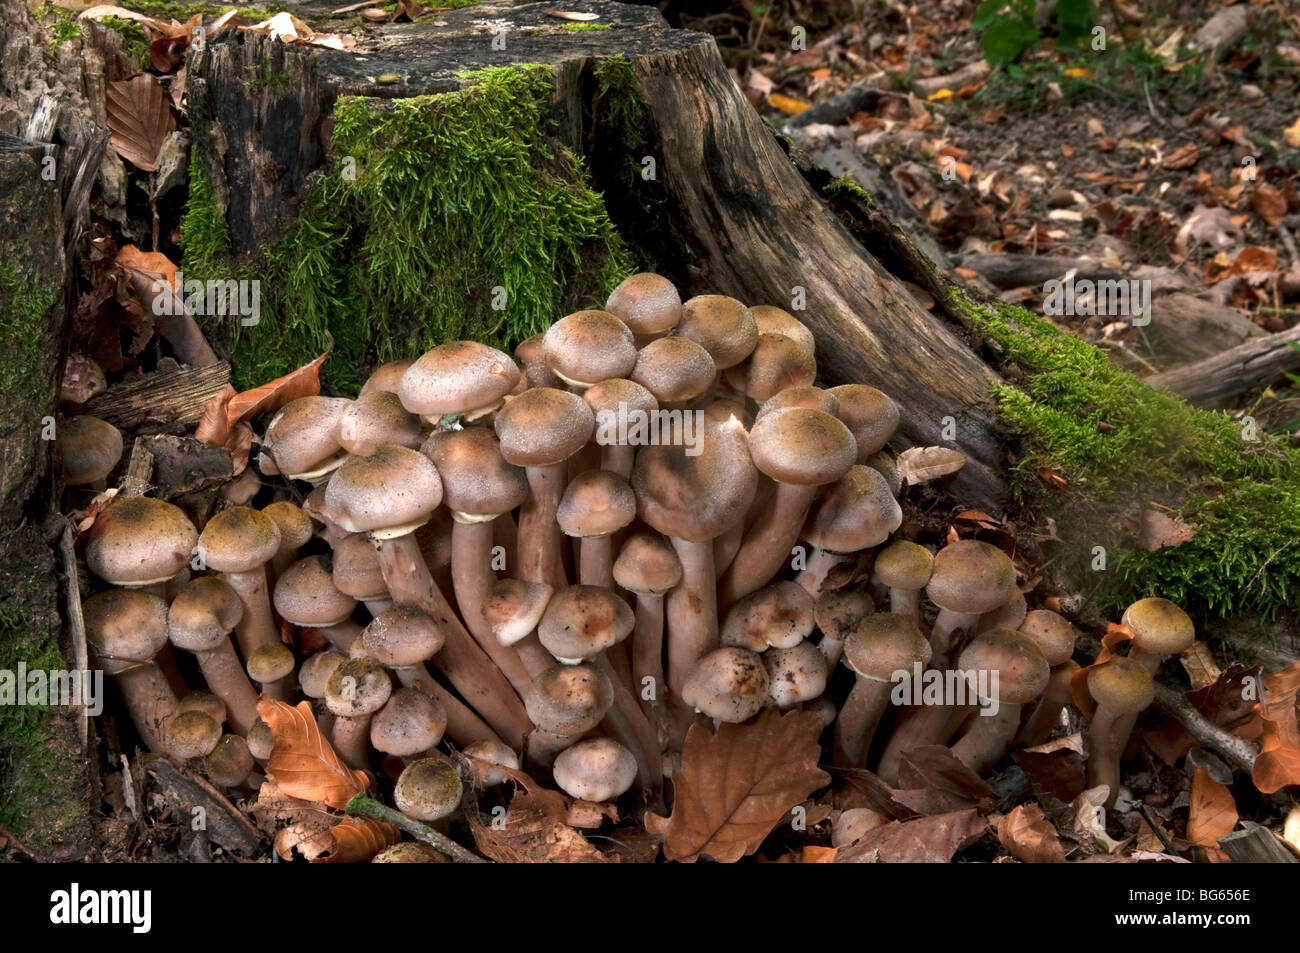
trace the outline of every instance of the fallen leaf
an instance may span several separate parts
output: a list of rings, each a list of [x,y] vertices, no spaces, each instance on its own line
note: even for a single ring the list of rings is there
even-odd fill
[[[1201,154],[1200,149],[1195,143],[1187,143],[1162,159],[1160,166],[1172,170],[1181,170],[1190,168],[1198,162]]]
[[[502,863],[618,863],[619,857],[603,854],[576,830],[556,819],[528,793],[520,793],[513,798],[501,825],[483,825],[470,816],[469,823],[476,845],[485,856]]]
[[[599,13],[584,12],[564,11],[553,7],[547,8],[542,12],[550,16],[573,21],[589,22],[599,19]]]
[[[994,792],[976,773],[958,760],[949,747],[941,745],[927,745],[911,749],[903,755],[899,770],[899,783],[892,795],[895,801],[923,815],[939,815],[973,807],[988,806],[996,799]]]
[[[239,392],[231,385],[227,384],[222,392],[213,396],[205,407],[195,432],[195,439],[211,446],[224,446],[231,435],[231,428],[228,416],[228,407],[231,400]]]
[[[831,777],[817,767],[822,720],[808,712],[792,712],[783,716],[771,708],[749,724],[723,724],[715,734],[698,723],[691,726],[682,751],[682,767],[673,773],[674,796],[670,818],[647,812],[644,819],[649,832],[664,836],[664,857],[691,863],[706,855],[719,862],[733,862],[756,851],[764,838],[815,790],[827,784]]]
[[[1239,818],[1235,802],[1228,787],[1212,778],[1208,766],[1197,767],[1192,784],[1190,810],[1187,827],[1187,839],[1193,843],[1205,847],[1217,847],[1219,838],[1228,835],[1235,827]]]
[[[834,863],[838,852],[837,848],[818,845],[805,845],[801,850],[800,863]]]
[[[1082,667],[1072,676],[1070,687],[1071,701],[1081,712],[1090,717],[1093,707],[1091,697],[1087,687],[1087,677],[1091,670],[1107,661],[1116,654],[1115,647],[1134,638],[1133,631],[1123,624],[1110,623],[1102,640],[1102,648],[1091,664]]]
[[[1190,648],[1179,656],[1179,660],[1188,677],[1193,691],[1212,686],[1220,678],[1222,671],[1218,666],[1207,643],[1197,639]]]
[[[156,159],[166,137],[175,127],[169,97],[154,75],[142,73],[128,79],[109,83],[105,95],[106,122],[111,132],[110,142],[119,155],[143,171],[150,172],[156,171]]]
[[[788,116],[798,115],[811,107],[810,103],[778,93],[770,93],[767,97],[768,104]]]
[[[1287,144],[1295,148],[1300,148],[1300,116],[1296,120],[1290,127],[1285,128],[1283,135]]]
[[[947,88],[942,88],[926,97],[927,101],[937,102],[949,99],[954,96],[954,91]]]
[[[1053,469],[1046,467],[1037,467],[1036,473],[1040,480],[1052,488],[1063,490],[1068,488],[1069,484],[1067,480],[1059,473]]]
[[[1269,224],[1275,226],[1282,223],[1287,213],[1288,203],[1282,192],[1266,185],[1259,185],[1251,192],[1250,203],[1255,212]]]
[[[390,824],[362,817],[349,817],[326,831],[333,843],[311,860],[317,863],[352,863],[367,862],[382,850],[399,842],[402,838],[399,829]]]
[[[997,825],[999,842],[1018,860],[1028,863],[1063,863],[1066,859],[1057,831],[1038,806],[1033,804],[1021,804],[1003,817]]]
[[[1296,712],[1300,700],[1300,662],[1295,662],[1283,670],[1264,676],[1262,696],[1258,707],[1263,721],[1263,732],[1260,740],[1261,752],[1255,761],[1252,772],[1252,781],[1260,792],[1271,794],[1285,786],[1300,783],[1300,715]]]
[[[1069,817],[1072,831],[1089,839],[1104,852],[1113,853],[1123,846],[1126,841],[1116,841],[1107,834],[1105,827],[1106,812],[1103,806],[1109,795],[1108,785],[1100,785],[1082,792],[1070,806]]]
[[[1031,790],[1036,798],[1051,811],[1056,812],[1062,807],[1073,803],[1086,788],[1086,777],[1085,758],[1079,751],[1069,747],[1062,747],[1052,751],[1022,750],[1011,753],[1014,759],[1030,778]]]
[[[904,450],[897,458],[897,467],[898,477],[905,486],[928,482],[955,473],[961,469],[967,461],[966,456],[957,450],[938,446],[914,447]]]
[[[143,252],[131,243],[122,247],[117,254],[115,262],[124,269],[143,272],[152,277],[164,279],[173,290],[177,290],[177,277],[178,267],[165,254],[158,252]]]
[[[1195,537],[1197,528],[1185,522],[1176,515],[1170,516],[1156,509],[1147,508],[1142,511],[1138,537],[1140,545],[1149,553],[1165,548],[1174,548],[1189,542]]]
[[[315,359],[291,372],[268,383],[236,395],[231,398],[227,407],[227,418],[230,426],[258,415],[279,409],[291,401],[301,397],[318,395],[320,391],[320,371],[322,365],[331,352],[333,344],[331,337],[330,348]]]
[[[259,717],[269,725],[273,733],[274,743],[266,771],[284,793],[295,798],[322,803],[341,810],[353,796],[367,789],[369,781],[365,773],[351,769],[343,763],[318,728],[309,701],[300,702],[296,707],[262,696],[258,702]]]
[[[872,830],[852,845],[838,850],[836,863],[882,862],[887,863],[948,863],[957,851],[973,843],[988,827],[986,820],[974,808],[907,821],[895,821]]]
[[[136,22],[149,27],[164,35],[168,28],[167,24],[160,20],[116,5],[101,4],[90,7],[79,14],[77,19],[90,19],[98,22],[109,16]]]

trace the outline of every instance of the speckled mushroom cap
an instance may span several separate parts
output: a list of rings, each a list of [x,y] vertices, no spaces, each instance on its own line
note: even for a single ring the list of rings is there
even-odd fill
[[[635,625],[634,614],[626,602],[612,591],[603,587],[584,585],[562,587],[554,593],[538,626],[538,636],[543,646],[560,661],[570,663],[591,658],[628,637]]]
[[[370,726],[370,743],[377,751],[396,757],[411,757],[429,750],[440,742],[445,732],[447,717],[442,705],[422,691],[407,687],[396,689],[382,708],[373,715]]]
[[[768,305],[757,305],[750,308],[760,334],[766,333],[783,335],[790,338],[803,347],[811,357],[815,355],[815,341],[812,331],[787,311],[777,307]]]
[[[198,532],[183,511],[170,503],[146,497],[117,497],[101,511],[87,534],[85,550],[87,565],[91,572],[108,583],[121,586],[143,586],[165,581],[188,565],[198,540]]]
[[[390,391],[378,390],[358,397],[340,416],[338,436],[340,445],[351,454],[368,455],[381,445],[395,445],[418,449],[422,439],[420,418],[406,410],[397,394]]]
[[[595,416],[596,440],[601,446],[622,444],[630,430],[632,422],[642,415],[653,415],[658,409],[658,402],[653,394],[640,384],[626,378],[614,378],[598,382],[583,393],[583,398],[591,408]],[[626,432],[619,426],[620,421],[626,422]]]
[[[606,301],[605,310],[622,320],[635,335],[650,335],[665,332],[676,326],[681,318],[682,304],[678,291],[670,280],[654,273],[637,273],[624,280],[613,290]]]
[[[754,419],[758,421],[774,411],[792,408],[801,408],[821,411],[834,416],[838,409],[838,399],[827,390],[810,384],[787,387],[766,400],[759,406]]]
[[[815,624],[814,598],[801,586],[791,581],[781,581],[746,594],[734,603],[727,613],[720,631],[720,640],[723,645],[737,645],[759,653],[770,647],[787,648],[794,646],[811,634]]]
[[[277,681],[291,674],[295,667],[295,659],[291,650],[283,643],[278,641],[259,644],[250,654],[246,661],[247,673],[252,680],[262,684]]]
[[[1050,610],[1040,609],[1028,612],[1020,626],[1019,631],[1034,640],[1051,666],[1055,667],[1068,661],[1073,653],[1076,636],[1071,624],[1060,614]]]
[[[1134,647],[1151,654],[1163,656],[1181,653],[1191,647],[1195,638],[1194,626],[1189,616],[1178,606],[1169,600],[1157,597],[1149,597],[1137,601],[1127,608],[1121,621],[1134,632]]]
[[[377,614],[364,629],[361,638],[367,654],[381,664],[393,668],[402,668],[416,665],[435,655],[443,646],[445,638],[443,631],[432,617],[416,608],[404,606],[395,606]]]
[[[374,370],[360,389],[359,397],[376,391],[398,392],[401,380],[405,373],[414,362],[414,358],[408,358],[385,363]]]
[[[274,734],[269,725],[260,718],[257,718],[250,727],[246,735],[246,740],[250,753],[256,760],[264,762],[270,759],[273,752],[275,743]]]
[[[787,408],[769,414],[755,422],[749,433],[749,448],[754,465],[767,476],[779,482],[806,486],[831,483],[844,477],[856,459],[856,444],[848,428],[833,416],[823,411],[803,408]]]
[[[594,802],[610,801],[618,797],[630,788],[637,775],[637,761],[630,751],[612,738],[604,737],[582,740],[561,752],[555,759],[552,773],[557,785],[572,797]]]
[[[222,735],[216,746],[203,760],[204,771],[212,782],[223,787],[234,787],[243,783],[253,769],[255,763],[244,736],[228,733]]]
[[[347,619],[355,608],[357,600],[341,591],[334,585],[331,565],[328,557],[317,555],[300,559],[287,568],[276,581],[273,596],[274,609],[283,619],[293,625],[309,627],[319,627],[337,624]]]
[[[531,633],[540,621],[554,591],[552,587],[544,583],[532,583],[512,578],[500,579],[493,585],[490,596],[483,602],[482,613],[494,636],[504,645],[513,645]]]
[[[368,536],[362,533],[354,533],[343,537],[334,547],[332,562],[332,579],[335,587],[344,594],[358,600],[377,599],[387,595],[387,587],[378,553]]]
[[[637,533],[626,540],[613,565],[613,576],[616,583],[626,590],[642,595],[662,595],[679,584],[682,576],[682,566],[679,558],[669,542],[664,537],[647,533]]]
[[[765,652],[762,657],[769,679],[769,699],[781,709],[812,700],[822,695],[826,687],[828,675],[827,659],[814,643],[802,641],[788,648],[772,648]]]
[[[222,735],[221,724],[205,712],[197,710],[189,710],[176,714],[166,725],[164,732],[167,749],[173,756],[187,760],[192,758],[205,757],[215,749]]]
[[[368,456],[351,456],[331,477],[325,491],[325,504],[333,520],[347,532],[368,532],[376,539],[394,538],[410,532],[427,521],[430,514],[441,502],[443,493],[442,482],[435,466],[425,455],[405,447],[381,446]]]
[[[564,383],[545,362],[542,352],[543,333],[538,333],[526,339],[516,347],[514,354],[524,369],[524,376],[529,387],[546,387],[564,389]]]
[[[868,593],[858,590],[830,589],[824,591],[818,596],[814,608],[814,616],[817,628],[828,638],[843,640],[857,625],[860,620],[876,611],[874,603]]]
[[[712,651],[700,658],[688,675],[682,691],[682,700],[707,716],[729,723],[743,722],[759,712],[768,696],[770,684],[767,671],[760,656],[750,650],[736,646],[727,646]]]
[[[538,675],[524,699],[527,713],[534,725],[548,732],[562,736],[580,735],[596,726],[610,708],[613,698],[613,686],[606,675],[589,662],[573,665],[558,664],[546,669]]]
[[[392,690],[389,674],[379,662],[370,658],[349,658],[338,666],[331,675],[326,685],[325,702],[330,712],[340,717],[358,717],[375,714],[388,700]]]
[[[455,812],[460,804],[463,792],[463,786],[455,765],[445,758],[439,756],[420,759],[409,763],[399,777],[394,790],[394,801],[401,812],[420,821],[435,821]]]
[[[218,695],[206,690],[197,690],[187,694],[177,702],[177,711],[197,710],[205,712],[220,724],[225,721],[227,714],[227,709],[224,701]]]
[[[280,533],[280,553],[296,551],[310,541],[314,528],[311,518],[299,505],[287,500],[273,502],[262,508],[261,512],[275,521]]]
[[[529,490],[527,476],[523,469],[506,462],[502,456],[500,442],[492,431],[483,427],[470,427],[465,429],[444,431],[432,434],[420,450],[433,461],[442,479],[443,501],[458,522],[488,521],[519,506],[527,498]]]
[[[899,422],[899,409],[892,399],[876,388],[859,384],[849,384],[832,388],[831,393],[835,395],[840,403],[838,415],[854,434],[857,441],[860,461],[884,447],[897,429]]]
[[[314,480],[324,476],[341,463],[346,454],[338,440],[338,426],[343,414],[352,402],[346,399],[314,395],[291,400],[272,417],[262,441],[263,449],[259,459],[259,468],[266,474],[282,473],[294,479]]]
[[[850,553],[882,544],[902,523],[902,511],[882,476],[876,470],[860,465],[854,465],[839,479],[821,492],[803,532],[803,539],[814,546],[831,553]]]
[[[96,594],[84,602],[82,607],[88,643],[104,671],[111,676],[151,661],[166,643],[168,638],[167,605],[162,599],[139,590],[113,589]]]
[[[514,389],[520,378],[519,369],[509,355],[489,346],[473,341],[457,341],[442,344],[425,353],[408,368],[399,385],[398,394],[404,407],[412,413],[431,418],[447,415],[465,415],[472,418],[476,412],[492,409]]]
[[[89,414],[81,414],[59,422],[56,429],[56,443],[63,460],[63,482],[69,486],[83,485],[106,478],[120,460],[123,450],[123,440],[120,431],[108,422]]]
[[[978,685],[977,673],[981,671],[997,672],[996,683],[990,678],[987,684],[992,696],[1003,703],[1024,704],[1040,696],[1047,685],[1050,675],[1050,666],[1036,642],[1024,634],[1006,629],[996,629],[980,634],[963,649],[954,667],[966,673],[973,685]]]
[[[257,570],[274,557],[279,550],[281,539],[278,525],[274,519],[258,510],[243,506],[234,506],[219,512],[208,521],[199,537],[198,543],[199,553],[208,568],[220,572],[240,573]]]
[[[692,400],[704,394],[713,384],[716,377],[716,367],[710,354],[703,346],[688,338],[674,335],[657,339],[645,345],[638,354],[636,363],[630,374],[632,380],[646,388],[661,403],[678,403]]]
[[[1014,630],[1019,630],[1027,615],[1028,609],[1024,595],[1017,590],[1008,601],[991,611],[982,615],[977,625],[977,633],[995,628],[1004,628]]]
[[[935,555],[931,576],[926,591],[929,599],[942,609],[964,614],[979,614],[994,610],[1011,598],[1016,589],[1016,573],[1011,559],[997,547],[981,541],[965,539],[948,544]]]
[[[520,767],[519,755],[506,744],[498,739],[481,739],[465,746],[462,752],[475,774],[478,783],[485,787],[490,787],[501,783],[506,779],[508,771],[517,771]]]
[[[595,418],[590,406],[578,395],[554,388],[535,387],[509,400],[497,415],[494,424],[504,460],[517,466],[547,466],[563,462],[587,444],[594,432]]]
[[[745,361],[726,370],[726,379],[732,387],[758,402],[764,402],[783,390],[795,386],[812,385],[816,376],[816,363],[812,355],[793,339],[780,334],[760,334],[752,352]]]
[[[172,644],[185,651],[204,652],[218,648],[243,618],[243,605],[238,595],[224,580],[217,576],[204,576],[191,580],[177,593],[168,610],[168,633]]]
[[[719,371],[729,368],[746,359],[754,349],[759,337],[757,325],[750,309],[736,299],[723,295],[697,295],[683,303],[681,318],[677,326],[676,334],[695,341],[707,350]]]
[[[1125,656],[1115,656],[1103,663],[1093,667],[1087,672],[1086,679],[1089,692],[1098,705],[1121,714],[1135,715],[1150,705],[1154,700],[1154,682],[1148,670],[1139,662]]]
[[[895,540],[875,554],[874,572],[880,583],[887,587],[908,590],[920,590],[929,582],[933,564],[933,556],[929,550],[917,543],[905,540]]]
[[[347,660],[348,656],[334,648],[328,648],[312,655],[305,660],[299,669],[298,677],[300,690],[309,698],[318,699],[324,698],[329,679],[337,668]]]
[[[573,313],[554,323],[543,335],[542,354],[547,365],[565,382],[577,386],[589,386],[608,378],[627,378],[637,360],[637,350],[633,333],[626,324],[614,315],[602,310],[586,310]]]
[[[660,533],[695,542],[711,540],[743,518],[756,493],[758,472],[751,461],[744,424],[720,402],[705,409],[694,456],[685,445],[654,445],[642,447],[637,455],[631,480],[637,499],[639,517]]]
[[[931,659],[932,649],[925,635],[917,624],[909,617],[886,612],[864,616],[844,638],[844,662],[856,675],[880,681],[890,681],[896,671],[910,673],[918,662],[923,668]]]
[[[636,499],[630,484],[623,477],[611,471],[596,469],[581,472],[568,484],[558,507],[556,518],[561,531],[567,535],[577,537],[598,537],[607,536],[627,526],[636,517]]]

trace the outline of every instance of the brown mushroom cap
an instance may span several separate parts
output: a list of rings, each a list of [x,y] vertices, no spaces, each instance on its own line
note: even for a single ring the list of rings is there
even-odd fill
[[[524,340],[515,350],[515,356],[524,368],[524,376],[529,387],[564,388],[564,383],[545,362],[542,352],[542,342],[545,334],[539,333]]]
[[[815,624],[814,599],[802,586],[790,581],[780,581],[742,596],[728,611],[720,631],[721,644],[741,646],[755,652],[762,652],[770,647],[789,648],[804,640],[813,630]]]
[[[187,710],[177,713],[167,724],[164,731],[167,750],[176,757],[188,760],[192,758],[205,757],[215,749],[222,735],[221,724],[207,713],[199,710]]]
[[[674,335],[654,340],[641,349],[630,375],[631,380],[643,386],[660,403],[678,403],[693,400],[706,392],[712,385],[716,377],[716,367],[712,357],[702,345],[688,338]]]
[[[262,508],[261,512],[275,521],[280,533],[280,552],[296,551],[307,543],[312,537],[314,527],[310,516],[299,506],[291,501],[284,500],[274,502]]]
[[[965,672],[974,686],[976,672],[985,671],[997,673],[996,683],[991,678],[988,687],[1000,703],[1025,704],[1041,695],[1050,677],[1050,666],[1035,641],[1023,634],[1007,629],[994,629],[980,634],[965,647],[958,658],[955,668]]]
[[[812,642],[802,641],[790,647],[769,649],[762,656],[769,680],[769,697],[779,708],[788,708],[794,705],[810,701],[822,695],[826,687],[828,676],[827,658]]]
[[[263,761],[269,760],[273,752],[275,740],[273,731],[267,723],[258,717],[250,727],[246,736],[246,740],[250,753],[256,760]]]
[[[901,525],[902,511],[881,475],[869,467],[854,464],[845,475],[822,491],[804,528],[802,538],[812,545],[831,553],[851,553],[883,543]]]
[[[1040,609],[1028,612],[1018,630],[1036,642],[1050,665],[1054,667],[1069,661],[1074,650],[1076,635],[1070,623],[1061,615],[1051,610]]]
[[[360,390],[359,397],[378,391],[385,391],[397,394],[401,380],[408,369],[414,363],[414,359],[401,359],[383,364],[373,371]]]
[[[343,461],[345,454],[338,440],[338,427],[343,414],[352,403],[347,399],[313,395],[292,400],[278,411],[268,425],[262,443],[263,448],[258,465],[264,474],[282,473],[295,479],[314,479],[327,473]]]
[[[348,656],[333,647],[316,653],[305,660],[299,670],[299,686],[306,697],[323,700],[330,677],[339,666],[348,660]]]
[[[581,734],[596,726],[609,710],[613,700],[613,686],[606,675],[589,662],[575,665],[558,664],[541,672],[535,679],[532,687],[524,699],[527,715],[537,727],[560,736],[569,736]]]
[[[764,402],[783,390],[795,386],[812,385],[816,376],[816,364],[812,355],[793,339],[780,334],[760,334],[752,352],[745,361],[726,370],[726,379],[732,387],[759,402]]]
[[[683,304],[681,318],[677,326],[677,334],[695,341],[708,351],[717,369],[722,370],[738,364],[749,356],[758,342],[759,334],[756,322],[749,309],[738,300],[724,295],[709,294],[692,297]]]
[[[769,414],[755,421],[749,433],[749,448],[754,465],[766,475],[779,482],[800,485],[818,485],[835,482],[845,476],[856,460],[856,444],[848,428],[833,416],[823,411],[803,408],[787,408]]]
[[[243,506],[235,506],[221,511],[210,519],[199,536],[198,545],[200,555],[208,567],[219,572],[241,573],[258,569],[271,560],[279,550],[281,540],[278,526],[274,519],[260,511]]]
[[[815,603],[814,614],[816,625],[826,637],[841,640],[845,639],[861,620],[875,611],[874,603],[868,593],[856,590],[830,589],[821,592]]]
[[[563,587],[554,593],[538,626],[538,637],[544,647],[560,661],[569,663],[594,657],[606,649],[624,640],[636,626],[634,614],[626,602],[610,590],[599,586],[578,585]]]
[[[279,641],[259,644],[249,655],[246,661],[246,666],[249,677],[255,682],[263,684],[277,681],[289,675],[294,671],[295,663],[293,652],[285,645]]]
[[[394,790],[394,799],[399,811],[420,821],[434,821],[454,813],[460,804],[464,788],[455,766],[444,757],[430,757],[415,761],[407,765],[399,777]]]
[[[225,641],[243,617],[243,605],[238,595],[224,580],[217,576],[204,576],[191,580],[177,593],[168,610],[168,629],[170,640],[177,648],[192,652],[206,652],[217,648]]]
[[[1146,708],[1154,701],[1154,682],[1146,667],[1139,662],[1123,656],[1114,656],[1107,661],[1090,669],[1086,677],[1089,692],[1098,705],[1124,715],[1134,715]]]
[[[509,355],[489,346],[473,341],[457,341],[442,344],[425,353],[408,368],[399,385],[398,394],[404,407],[412,413],[427,417],[467,414],[493,407],[514,389],[520,378],[519,369]]]
[[[374,538],[389,538],[402,535],[425,523],[442,498],[442,483],[436,468],[426,455],[405,447],[381,446],[368,456],[352,456],[334,473],[326,487],[325,504],[333,520],[348,532],[369,532]]]
[[[831,392],[840,401],[840,407],[837,415],[853,433],[858,443],[860,459],[878,451],[885,446],[899,425],[899,409],[892,399],[880,391],[867,385],[849,384],[832,388]]]
[[[162,599],[139,590],[113,589],[96,594],[84,602],[82,608],[88,642],[104,671],[110,675],[118,675],[138,665],[150,662],[166,643],[168,638],[167,605]]]
[[[1016,573],[1011,559],[998,548],[982,541],[963,539],[944,546],[934,557],[931,578],[926,588],[927,595],[940,608],[963,614],[979,614],[991,611],[1008,601],[1016,592]]]
[[[489,598],[484,602],[482,613],[491,628],[493,635],[502,645],[513,645],[527,636],[536,628],[544,613],[554,590],[546,583],[531,583],[511,578],[500,580],[494,584]]]
[[[203,712],[207,714],[220,724],[225,721],[227,714],[227,709],[224,701],[215,693],[205,690],[198,690],[189,693],[177,703],[177,712],[194,710]]]
[[[362,533],[353,533],[342,538],[334,547],[332,563],[332,580],[335,588],[346,595],[358,600],[377,599],[387,596],[387,584],[384,578],[378,552],[368,536]]]
[[[242,736],[233,734],[223,734],[216,746],[204,759],[204,769],[208,776],[215,784],[225,787],[234,787],[243,783],[254,768],[255,763],[246,741]]]
[[[441,741],[446,727],[447,717],[444,707],[421,690],[406,687],[395,690],[385,704],[372,718],[370,725],[370,743],[377,751],[396,757],[411,757],[432,749]]]
[[[418,449],[422,439],[420,418],[406,410],[397,394],[390,391],[376,390],[357,398],[340,416],[338,438],[341,446],[351,454],[368,455],[381,445],[395,445]]]
[[[1157,597],[1150,597],[1139,600],[1128,607],[1121,621],[1134,632],[1134,646],[1153,655],[1163,656],[1182,653],[1192,646],[1195,639],[1195,631],[1191,618],[1178,606],[1169,600]]]
[[[759,406],[754,418],[756,422],[776,410],[792,408],[800,408],[816,410],[835,415],[838,409],[838,399],[828,391],[810,384],[787,387],[766,400]]]
[[[336,668],[327,682],[325,697],[327,708],[335,715],[345,717],[359,717],[376,713],[388,700],[392,691],[392,685],[387,672],[379,662],[370,658],[349,658]]]
[[[597,383],[583,392],[583,398],[591,408],[595,417],[596,439],[601,445],[620,444],[619,421],[636,419],[632,415],[653,415],[658,409],[658,402],[653,394],[642,385],[631,380],[622,378],[612,378]]]
[[[583,740],[567,748],[556,757],[553,767],[553,776],[557,785],[572,797],[595,802],[611,801],[629,789],[636,777],[638,769],[636,759],[630,751],[612,738],[604,737]]]
[[[123,450],[123,439],[120,431],[108,422],[87,413],[60,421],[56,429],[56,442],[63,461],[63,482],[69,486],[83,485],[106,478],[120,460]]]
[[[602,310],[586,310],[573,313],[556,322],[543,334],[542,353],[547,365],[566,383],[581,386],[588,386],[607,379],[628,377],[637,360],[637,350],[633,333],[626,324],[614,315]]]
[[[1027,602],[1023,594],[1017,590],[1008,601],[995,609],[982,615],[978,623],[977,631],[984,631],[995,628],[1004,628],[1018,631],[1025,620],[1028,611]]]
[[[613,576],[617,584],[626,590],[642,595],[662,595],[679,584],[682,576],[682,566],[679,558],[671,545],[664,537],[647,533],[637,533],[626,540],[613,566]]]
[[[497,415],[494,424],[504,460],[517,466],[546,466],[563,462],[587,444],[594,432],[595,418],[590,406],[578,395],[554,388],[535,387],[509,400]]]
[[[146,497],[117,497],[101,511],[87,534],[85,553],[88,568],[97,576],[112,585],[143,586],[165,581],[188,565],[199,537],[198,532],[182,510],[172,504]]]
[[[470,427],[465,429],[444,431],[432,434],[420,450],[433,461],[442,480],[443,502],[453,513],[454,518],[468,523],[494,518],[519,506],[527,498],[529,488],[526,474],[523,469],[506,462],[502,456],[500,442],[492,431],[482,427]]]
[[[442,648],[445,638],[444,633],[433,618],[416,608],[405,606],[395,606],[376,615],[363,631],[361,638],[367,654],[381,664],[393,668],[402,668],[416,665],[430,658]]]
[[[326,556],[311,556],[295,561],[277,580],[273,595],[275,611],[286,621],[297,626],[320,627],[338,624],[350,616],[356,605],[356,600],[339,590],[334,584],[330,562]]]
[[[568,484],[557,509],[556,520],[562,532],[569,536],[586,538],[607,536],[627,526],[636,517],[636,499],[629,482],[615,472],[604,470],[588,470],[580,473]]]
[[[897,672],[911,673],[918,662],[923,667],[929,663],[933,651],[926,636],[910,617],[883,612],[865,616],[844,638],[844,662],[857,675],[879,681],[891,681]]]
[[[767,305],[757,305],[750,308],[760,334],[766,333],[783,335],[790,338],[803,347],[810,356],[815,356],[815,339],[810,329],[788,312],[778,307]]]
[[[462,753],[469,760],[480,784],[487,788],[501,783],[507,778],[507,771],[517,771],[520,767],[520,761],[516,752],[498,739],[482,739],[465,746]]]
[[[664,332],[676,326],[681,318],[682,304],[679,293],[671,281],[659,275],[651,273],[637,273],[624,280],[610,294],[605,305],[605,310],[622,320],[635,335],[649,335]]]
[[[889,588],[920,590],[928,583],[932,572],[933,556],[928,549],[914,542],[903,540],[895,540],[876,554],[874,572],[880,583]]]
[[[699,659],[688,675],[682,690],[683,701],[708,716],[727,723],[740,723],[758,713],[767,699],[770,685],[768,673],[759,654],[738,646],[726,646],[709,652]]]

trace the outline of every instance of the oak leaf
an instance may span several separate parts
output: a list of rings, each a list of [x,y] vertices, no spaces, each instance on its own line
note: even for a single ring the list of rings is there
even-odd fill
[[[888,863],[947,863],[955,853],[974,842],[987,828],[987,820],[972,808],[908,821],[895,821],[872,830],[850,846],[838,850],[835,863],[883,862]]]
[[[1235,802],[1228,787],[1212,778],[1208,766],[1199,766],[1193,778],[1190,809],[1187,827],[1187,837],[1190,842],[1206,847],[1218,847],[1218,839],[1230,833],[1236,826],[1239,816]]]
[[[1252,781],[1261,792],[1271,794],[1285,786],[1300,783],[1300,661],[1282,670],[1265,676],[1263,680],[1263,692],[1259,707],[1263,723],[1260,755],[1256,758],[1252,772]]]
[[[309,701],[300,702],[296,707],[263,696],[258,702],[259,717],[271,727],[274,738],[273,749],[266,769],[281,791],[294,798],[322,803],[341,810],[353,796],[366,790],[370,781],[364,772],[351,769],[343,763],[318,728]]]

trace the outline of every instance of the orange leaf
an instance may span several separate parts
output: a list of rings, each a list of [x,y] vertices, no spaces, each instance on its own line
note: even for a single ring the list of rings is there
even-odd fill
[[[320,731],[313,716],[310,702],[302,701],[296,707],[262,696],[258,702],[259,715],[273,731],[274,744],[266,772],[286,795],[304,800],[323,803],[340,811],[353,796],[367,789],[369,781],[365,772],[353,770],[343,763]]]
[[[774,108],[789,116],[797,115],[810,108],[812,104],[778,93],[772,93],[767,96],[767,103]]]
[[[1207,847],[1217,847],[1219,838],[1228,835],[1235,827],[1239,817],[1235,802],[1228,788],[1211,777],[1208,767],[1202,766],[1197,768],[1193,779],[1187,837],[1192,843]]]
[[[1068,481],[1056,471],[1047,467],[1039,467],[1036,471],[1039,478],[1050,487],[1063,490],[1069,487]]]
[[[230,399],[227,409],[227,419],[230,426],[260,414],[277,410],[293,400],[303,397],[318,395],[320,391],[320,368],[331,352],[333,344],[331,337],[329,348],[317,358],[293,371],[266,384],[235,395]]]
[[[1252,773],[1252,781],[1261,792],[1272,793],[1287,785],[1300,783],[1300,717],[1296,708],[1300,700],[1300,661],[1282,670],[1264,677],[1263,696],[1258,706],[1262,719],[1261,753],[1256,759]]]
[[[105,95],[106,120],[111,133],[111,144],[118,154],[141,170],[149,172],[157,171],[156,160],[165,138],[175,127],[169,97],[154,75],[142,72],[128,79],[109,83]]]
[[[1028,863],[1063,863],[1066,859],[1056,829],[1036,804],[1022,804],[1002,818],[998,826],[999,842],[1018,860]]]
[[[212,397],[204,409],[203,414],[194,434],[195,439],[211,446],[224,446],[230,436],[231,427],[228,418],[227,408],[232,398],[238,393],[234,387],[227,384],[222,392]]]
[[[1075,707],[1086,714],[1090,714],[1093,706],[1087,686],[1087,676],[1092,669],[1113,657],[1115,647],[1134,638],[1133,632],[1125,625],[1112,623],[1108,625],[1107,633],[1102,640],[1102,648],[1092,663],[1083,667],[1072,676],[1070,687],[1071,699]]]
[[[1269,224],[1275,226],[1282,223],[1286,215],[1288,204],[1286,199],[1282,192],[1265,185],[1258,185],[1250,195],[1250,203],[1255,212]]]
[[[800,863],[834,863],[839,848],[814,845],[805,845],[802,849]]]
[[[313,863],[350,863],[367,862],[382,850],[401,841],[401,832],[395,827],[386,823],[362,817],[349,817],[328,830],[328,834],[333,838],[334,846],[325,850],[313,859]]]
[[[176,283],[177,266],[165,255],[159,252],[144,252],[129,243],[120,249],[115,259],[115,263],[127,270],[135,270],[162,277],[174,291],[178,290]]]

